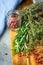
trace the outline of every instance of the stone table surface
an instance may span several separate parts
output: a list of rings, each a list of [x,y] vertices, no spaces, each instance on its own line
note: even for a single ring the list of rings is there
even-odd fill
[[[5,29],[7,30],[5,32],[0,40],[0,64],[3,65],[12,65],[11,59],[11,55],[10,42],[10,38],[9,29]],[[7,52],[7,56],[6,54]]]

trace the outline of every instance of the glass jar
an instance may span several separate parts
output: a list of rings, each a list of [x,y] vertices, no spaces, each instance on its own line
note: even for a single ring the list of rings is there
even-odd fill
[[[21,19],[20,12],[17,10],[13,11],[9,11],[7,17],[7,25],[10,29],[14,30],[18,30],[21,25]]]

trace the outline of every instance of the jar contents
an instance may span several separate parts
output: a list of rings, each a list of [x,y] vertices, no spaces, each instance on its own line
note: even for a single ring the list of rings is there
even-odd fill
[[[8,17],[8,27],[12,29],[16,29],[20,27],[20,16],[19,12],[12,12]]]

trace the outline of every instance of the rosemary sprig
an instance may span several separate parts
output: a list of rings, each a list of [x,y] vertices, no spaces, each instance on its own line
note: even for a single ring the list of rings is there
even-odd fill
[[[43,40],[43,25],[42,21],[43,23],[42,16],[41,18],[39,14],[41,13],[38,14],[37,11],[38,11],[38,7],[40,11],[40,7],[39,7],[40,5],[38,2],[37,4],[33,4],[29,7],[26,7],[26,8],[22,10],[21,15],[21,24],[22,22],[21,27],[18,31],[18,33],[15,37],[13,41],[13,46],[15,46],[14,49],[14,54],[17,54],[19,52],[24,52],[28,53],[31,49],[31,48],[35,47],[33,46],[37,44],[37,42],[41,40]],[[41,8],[41,10],[40,13],[42,10]],[[28,47],[27,45],[28,42]],[[27,36],[28,34],[28,38]],[[41,5],[41,7],[42,7],[42,6]],[[38,41],[37,41],[37,40],[38,40]]]

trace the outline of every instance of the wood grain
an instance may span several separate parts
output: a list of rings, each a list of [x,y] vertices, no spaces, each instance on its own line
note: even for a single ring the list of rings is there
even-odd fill
[[[32,0],[24,0],[22,4],[17,8],[17,10],[21,10],[25,7],[30,5],[31,3],[32,5]]]
[[[11,51],[12,55],[12,65],[30,65],[29,62],[29,58],[23,57],[25,56],[19,57],[17,56],[19,55],[15,55],[14,57],[14,51],[12,49],[13,48],[12,41],[13,41],[15,36],[17,33],[17,31],[15,32],[11,30],[10,29],[10,34],[11,46],[11,50],[12,52]]]
[[[10,38],[11,44],[11,48],[12,60],[12,65],[37,65],[35,59],[34,61],[34,56],[32,54],[28,57],[30,58],[26,58],[25,56],[20,57],[17,55],[14,56],[14,52],[12,48],[13,48],[12,42],[13,42],[15,35],[16,37],[17,31],[14,31],[10,30]]]
[[[14,38],[17,33],[17,31],[15,32],[11,30],[10,31],[10,39],[11,45],[11,49],[12,53],[11,51],[12,57],[12,65],[30,65],[29,60],[30,62],[29,58],[22,57],[18,57],[18,55],[15,55],[14,57],[14,51],[12,50],[13,46],[12,43]],[[33,2],[30,0],[24,0],[26,1],[22,3],[17,9],[17,10],[21,10],[26,6],[31,4]]]
[[[10,44],[11,48],[12,60],[12,65],[38,65],[35,60],[33,55],[32,54],[28,57],[30,58],[23,57],[22,55],[22,57],[18,57],[18,55],[15,55],[14,57],[14,51],[12,50],[13,48],[12,41],[13,43],[14,38],[17,33],[17,31],[14,31],[10,30],[10,40],[11,44],[10,42],[11,46]],[[17,7],[17,10],[21,10],[26,6],[30,5],[32,2],[31,0],[26,0],[26,1],[22,3],[19,7],[18,9]],[[43,64],[42,63],[42,65],[43,65]]]

